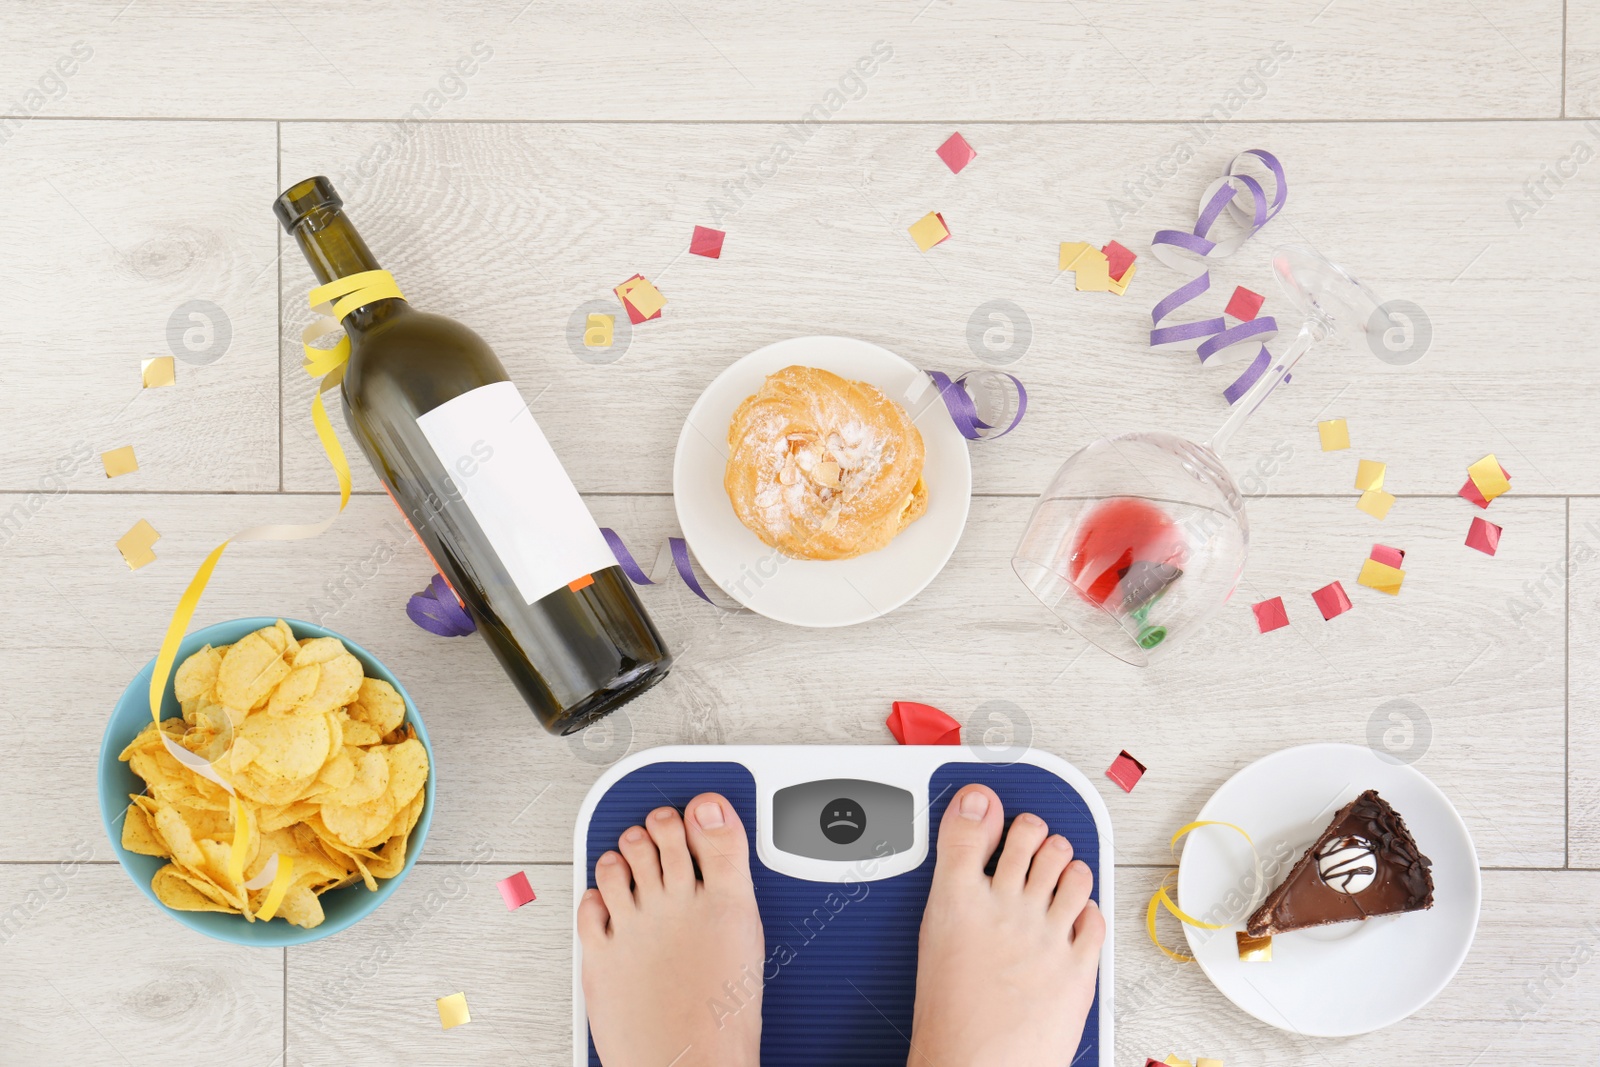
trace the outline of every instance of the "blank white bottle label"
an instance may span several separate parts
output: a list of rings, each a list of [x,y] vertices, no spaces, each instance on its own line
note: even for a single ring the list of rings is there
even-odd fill
[[[526,602],[530,604],[617,562],[588,510],[513,382],[500,382],[473,389],[420,416],[417,423]]]

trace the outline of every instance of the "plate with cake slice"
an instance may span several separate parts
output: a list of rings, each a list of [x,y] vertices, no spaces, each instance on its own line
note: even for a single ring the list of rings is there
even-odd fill
[[[1451,980],[1471,947],[1482,894],[1477,855],[1468,831],[1449,799],[1417,769],[1362,746],[1330,743],[1287,748],[1248,765],[1218,789],[1196,818],[1232,823],[1251,834],[1255,854],[1240,835],[1221,827],[1204,827],[1186,836],[1178,878],[1178,898],[1185,911],[1220,928],[1183,927],[1191,951],[1218,989],[1248,1014],[1282,1029],[1309,1036],[1349,1036],[1377,1030],[1405,1018],[1432,1000]]]

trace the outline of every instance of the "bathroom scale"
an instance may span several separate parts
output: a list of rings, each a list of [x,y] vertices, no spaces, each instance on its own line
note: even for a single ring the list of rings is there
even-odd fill
[[[616,844],[621,833],[663,804],[682,809],[700,792],[719,792],[733,804],[749,834],[752,875],[766,937],[761,1063],[766,1067],[874,1067],[907,1061],[913,1012],[919,931],[935,862],[937,830],[949,800],[965,785],[979,782],[995,790],[1009,820],[1025,810],[1044,818],[1052,832],[1065,835],[1094,874],[1094,896],[1105,916],[1107,930],[1094,999],[1072,1067],[1110,1067],[1113,1061],[1113,993],[1114,869],[1110,818],[1098,791],[1078,769],[1047,752],[1007,750],[1003,763],[993,753],[962,746],[878,746],[671,746],[645,750],[617,762],[595,783],[580,808],[574,839],[574,905],[593,881],[596,859]],[[574,1066],[602,1067],[590,1039],[581,981],[582,948],[573,925]]]

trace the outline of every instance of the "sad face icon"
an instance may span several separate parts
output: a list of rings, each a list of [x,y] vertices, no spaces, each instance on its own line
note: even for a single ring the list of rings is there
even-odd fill
[[[848,798],[840,798],[824,806],[821,815],[820,823],[823,834],[831,842],[842,845],[853,843],[861,836],[865,828],[865,815],[860,805]]]

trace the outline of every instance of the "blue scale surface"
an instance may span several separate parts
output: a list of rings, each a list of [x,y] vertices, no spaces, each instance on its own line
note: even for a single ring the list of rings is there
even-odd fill
[[[762,1067],[877,1067],[906,1063],[912,1020],[920,924],[936,858],[937,830],[950,798],[963,786],[977,782],[995,789],[1009,818],[1026,810],[1039,816],[1073,843],[1075,853],[1096,875],[1095,899],[1099,898],[1099,835],[1091,812],[1074,787],[1043,768],[1029,764],[947,763],[935,769],[930,780],[929,854],[919,868],[896,877],[851,884],[806,881],[775,872],[761,863],[756,850],[756,791],[753,776],[743,764],[728,762],[665,762],[648,765],[621,778],[600,800],[590,820],[586,841],[588,886],[594,887],[594,864],[630,825],[641,824],[652,809],[666,804],[682,810],[699,792],[720,792],[735,806],[749,835],[752,873],[766,937],[768,962],[763,1011]],[[1073,1065],[1099,1065],[1098,988]],[[591,1038],[589,1048],[590,1067],[602,1067]]]

